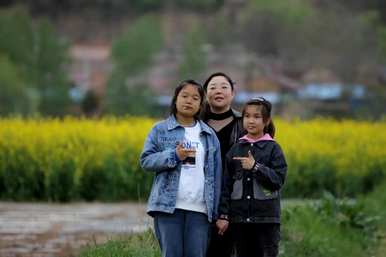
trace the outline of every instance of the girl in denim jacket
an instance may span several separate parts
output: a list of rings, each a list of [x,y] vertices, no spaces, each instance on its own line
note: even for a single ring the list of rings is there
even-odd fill
[[[159,242],[163,257],[205,257],[207,248],[209,227],[210,222],[217,217],[217,210],[221,188],[221,159],[220,146],[214,131],[197,118],[205,95],[202,86],[194,80],[183,81],[176,89],[171,104],[171,114],[167,119],[156,124],[152,129],[145,142],[143,151],[140,158],[141,165],[144,169],[155,173],[153,184],[148,202],[148,214],[154,217],[154,227],[156,236]]]
[[[240,138],[239,142],[232,146],[225,159],[224,182],[219,210],[220,217],[216,222],[220,235],[227,230],[230,221],[232,224],[232,232],[238,257],[276,257],[278,253],[278,246],[280,238],[280,192],[286,176],[287,166],[283,153],[279,145],[273,138],[275,129],[271,117],[271,104],[263,98],[257,98],[246,103],[242,113],[244,127],[248,134]]]

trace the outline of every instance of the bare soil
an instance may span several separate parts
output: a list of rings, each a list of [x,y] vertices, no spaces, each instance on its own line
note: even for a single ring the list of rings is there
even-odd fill
[[[16,203],[0,202],[0,257],[71,257],[76,256],[80,249],[88,245],[100,244],[112,238],[136,232],[143,231],[150,227],[151,219],[147,216],[145,204],[133,203],[79,203],[61,204],[39,203]]]

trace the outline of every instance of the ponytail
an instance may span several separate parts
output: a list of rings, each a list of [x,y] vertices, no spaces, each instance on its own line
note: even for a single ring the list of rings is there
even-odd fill
[[[273,119],[271,119],[268,124],[264,127],[264,133],[268,133],[273,139],[275,135],[275,126],[272,120]]]

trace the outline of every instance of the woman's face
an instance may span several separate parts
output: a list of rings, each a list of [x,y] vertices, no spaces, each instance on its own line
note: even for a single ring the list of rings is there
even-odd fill
[[[188,84],[189,85],[184,86],[177,96],[176,103],[177,114],[187,117],[193,117],[199,111],[201,103],[201,97],[198,90],[196,86]]]
[[[231,105],[234,95],[231,85],[225,77],[221,76],[214,76],[209,82],[207,88],[207,99],[208,103],[212,110],[217,111],[227,111],[231,106]]]

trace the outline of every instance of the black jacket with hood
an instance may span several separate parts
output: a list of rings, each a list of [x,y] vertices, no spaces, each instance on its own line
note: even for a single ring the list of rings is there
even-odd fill
[[[220,216],[228,216],[231,223],[280,223],[280,192],[285,180],[287,169],[286,161],[280,146],[274,140],[263,140],[251,143],[244,139],[240,139],[238,143],[234,144],[226,156],[222,190],[219,211]],[[250,150],[256,162],[254,166],[251,170],[243,169],[239,160],[234,160],[233,157],[237,157],[248,156]]]

